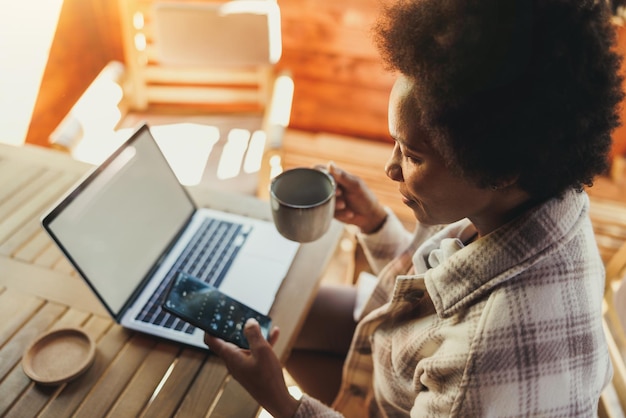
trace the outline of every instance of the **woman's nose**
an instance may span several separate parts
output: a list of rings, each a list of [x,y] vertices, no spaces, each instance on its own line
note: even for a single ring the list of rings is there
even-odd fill
[[[398,163],[395,157],[394,153],[389,159],[386,164],[385,169],[386,174],[391,180],[399,182],[403,180],[403,177],[401,167]]]

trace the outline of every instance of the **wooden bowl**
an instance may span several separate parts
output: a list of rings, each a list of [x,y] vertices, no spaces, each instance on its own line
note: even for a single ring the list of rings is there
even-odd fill
[[[40,336],[30,345],[22,359],[22,366],[26,375],[34,381],[43,385],[56,385],[71,381],[89,368],[95,357],[96,344],[85,332],[77,328],[62,328],[53,330]]]

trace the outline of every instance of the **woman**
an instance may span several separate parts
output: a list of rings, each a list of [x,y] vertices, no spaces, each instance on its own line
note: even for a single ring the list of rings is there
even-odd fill
[[[504,1],[498,0],[401,0],[387,6],[376,26],[377,42],[389,67],[399,72],[389,100],[389,127],[396,144],[384,170],[398,185],[402,201],[413,210],[418,223],[412,235],[403,230],[397,218],[379,203],[359,179],[333,166],[330,170],[339,185],[336,219],[361,227],[358,237],[379,280],[363,306],[355,306],[354,293],[322,289],[295,348],[315,349],[310,335],[331,335],[333,326],[351,334],[350,310],[360,312],[344,365],[341,386],[331,407],[315,398],[315,386],[302,384],[307,392],[299,403],[287,393],[279,362],[270,348],[279,333],[275,329],[267,343],[252,320],[245,327],[251,350],[246,352],[207,335],[206,343],[223,358],[234,377],[275,417],[368,416],[595,416],[600,394],[612,374],[601,322],[603,272],[588,214],[588,199],[582,188],[605,170],[611,131],[619,124],[615,108],[621,100],[619,58],[612,51],[614,37],[605,1],[537,0]],[[318,314],[339,315],[321,331]],[[333,296],[342,302],[329,311],[328,299]],[[324,381],[319,386],[332,386],[332,382]]]

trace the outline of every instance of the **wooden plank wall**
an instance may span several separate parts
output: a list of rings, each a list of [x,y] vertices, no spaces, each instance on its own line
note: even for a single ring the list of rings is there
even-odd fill
[[[381,61],[372,41],[371,28],[377,14],[379,5],[378,0],[279,0],[282,15],[283,53],[280,66],[291,70],[295,84],[293,112],[290,126],[295,129],[314,132],[328,132],[370,139],[388,141],[387,114],[388,96],[394,77],[383,68]]]
[[[616,129],[613,135],[613,144],[611,152],[611,159],[620,156],[626,159],[626,106],[622,106],[621,111],[622,125]],[[617,37],[617,50],[622,52],[626,51],[626,22],[621,20],[616,21]],[[621,66],[622,74],[626,74],[626,59],[624,59]],[[622,85],[626,88],[626,77]]]

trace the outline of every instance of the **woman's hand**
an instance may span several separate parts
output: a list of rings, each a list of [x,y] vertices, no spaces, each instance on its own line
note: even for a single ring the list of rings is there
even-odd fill
[[[387,215],[385,210],[371,190],[365,184],[362,179],[343,170],[331,163],[325,168],[333,177],[337,184],[336,199],[335,218],[340,221],[358,226],[364,234],[371,233],[377,231],[382,225],[386,219]]]
[[[204,341],[215,354],[222,358],[231,375],[249,392],[252,397],[273,416],[277,418],[286,417],[292,417],[300,403],[290,395],[286,386],[281,365],[272,348],[278,337],[279,331],[277,327],[272,328],[268,342],[263,336],[258,321],[249,318],[244,327],[244,334],[249,344],[250,350],[242,349],[233,344],[205,333]]]

